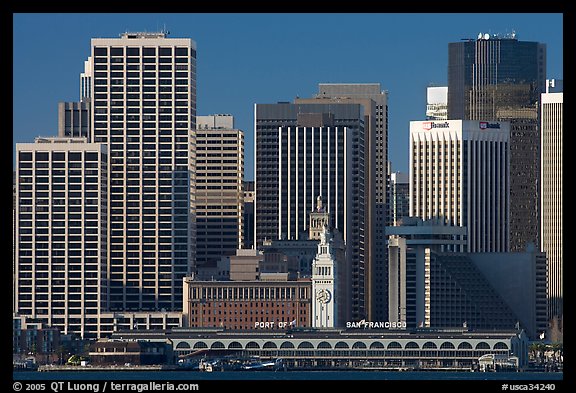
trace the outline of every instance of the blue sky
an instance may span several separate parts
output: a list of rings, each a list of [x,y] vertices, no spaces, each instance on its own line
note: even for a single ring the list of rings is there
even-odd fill
[[[189,37],[196,41],[198,53],[197,82],[197,114],[228,113],[234,115],[236,127],[246,131],[245,179],[253,179],[253,109],[255,103],[274,103],[278,101],[291,101],[296,97],[310,97],[317,92],[318,83],[380,83],[382,88],[389,91],[389,155],[394,171],[407,171],[409,121],[423,119],[425,114],[426,87],[430,84],[443,85],[447,83],[447,53],[448,43],[477,37],[478,33],[509,33],[515,31],[519,40],[547,43],[547,78],[563,79],[563,15],[558,13],[456,14],[319,13],[235,14],[145,14],[102,14],[96,13],[13,14],[13,143],[33,141],[34,136],[57,135],[57,103],[61,101],[77,101],[79,97],[79,75],[90,52],[91,37],[116,37],[124,31],[158,31],[165,27],[170,33],[169,37]]]

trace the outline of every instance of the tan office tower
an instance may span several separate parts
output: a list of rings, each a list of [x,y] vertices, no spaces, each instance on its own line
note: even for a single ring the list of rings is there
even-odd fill
[[[35,143],[16,143],[17,157],[16,207],[15,228],[16,233],[15,252],[15,314],[58,328],[62,334],[75,334],[83,338],[98,338],[98,318],[106,303],[107,264],[107,150],[103,144],[87,143],[85,138],[37,138]]]
[[[548,319],[552,320],[556,317],[562,318],[563,314],[563,216],[563,170],[562,166],[563,152],[563,92],[554,92],[553,88],[557,81],[552,80],[548,82],[547,92],[541,96],[541,167],[542,171],[541,178],[541,250],[546,252],[548,267]]]
[[[296,99],[294,103],[317,103],[326,104],[333,103],[360,104],[364,107],[365,123],[365,169],[366,189],[365,212],[366,216],[365,245],[366,262],[364,276],[366,292],[365,307],[365,316],[371,320],[387,320],[387,273],[386,242],[384,231],[386,225],[387,205],[388,118],[388,92],[381,90],[380,83],[320,83],[318,93],[314,98],[306,99]]]
[[[509,182],[509,123],[503,122],[449,120],[447,121],[410,121],[410,216],[416,216],[425,220],[432,219],[440,219],[447,225],[467,227],[467,248],[454,251],[479,252],[508,252]]]
[[[234,118],[230,115],[197,116],[196,147],[197,152],[196,183],[197,235],[196,240],[196,263],[197,267],[213,265],[223,256],[235,255],[236,249],[242,248],[243,242],[243,223],[244,201],[243,184],[244,174],[244,132],[234,128]]]
[[[108,232],[109,311],[182,311],[183,279],[192,271],[194,259],[195,233],[195,189],[196,69],[196,43],[188,38],[168,38],[166,33],[137,33],[122,33],[120,38],[93,38],[91,51],[92,69],[87,72],[93,79],[91,141],[108,145],[109,154],[108,213],[110,217]]]

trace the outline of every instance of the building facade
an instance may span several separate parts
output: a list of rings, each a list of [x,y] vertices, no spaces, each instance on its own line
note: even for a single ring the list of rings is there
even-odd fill
[[[388,92],[382,90],[380,83],[320,83],[317,95],[311,99],[296,99],[294,103],[347,103],[360,104],[364,107],[365,121],[365,146],[366,152],[365,177],[367,181],[367,188],[365,200],[366,210],[366,227],[365,234],[367,266],[364,273],[366,290],[365,313],[369,318],[376,320],[385,320],[387,309],[385,305],[387,296],[386,281],[386,248],[384,230],[387,219],[387,190],[389,180],[387,176],[388,150]]]
[[[365,316],[367,261],[365,200],[366,196],[365,164],[365,135],[363,106],[356,104],[300,104],[281,103],[277,104],[256,104],[255,109],[256,128],[255,133],[256,150],[256,246],[262,245],[264,240],[289,239],[299,240],[307,235],[309,212],[315,206],[317,196],[321,195],[325,207],[330,215],[330,227],[337,229],[343,235],[346,246],[347,261],[346,265],[350,304],[350,313],[356,317]]]
[[[243,237],[244,241],[243,248],[249,249],[254,247],[255,245],[254,241],[255,229],[254,202],[255,202],[255,181],[244,181],[244,230]]]
[[[428,86],[427,89],[427,93],[426,120],[448,120],[448,86]]]
[[[90,125],[91,121],[90,104],[89,100],[84,102],[62,102],[58,103],[58,137],[81,137],[90,138]]]
[[[425,219],[442,218],[447,225],[467,227],[467,248],[460,251],[477,252],[504,252],[508,250],[509,242],[508,224],[509,220],[509,123],[503,122],[449,120],[447,121],[411,121],[410,126],[410,215]]]
[[[284,281],[196,281],[187,277],[184,281],[185,295],[185,305],[183,313],[186,326],[191,327],[223,327],[227,329],[252,330],[256,329],[267,330],[284,330],[290,326],[309,327],[311,323],[311,280]]]
[[[37,138],[35,143],[20,143],[16,145],[17,157],[16,209],[15,230],[17,238],[15,244],[15,314],[57,328],[64,334],[72,333],[84,338],[97,338],[100,313],[106,309],[109,273],[107,269],[108,253],[107,241],[108,221],[107,207],[108,199],[108,153],[105,145],[98,143],[87,143],[85,138]]]
[[[170,343],[175,360],[189,357],[193,360],[208,354],[212,359],[223,358],[231,353],[243,357],[281,358],[288,369],[341,369],[358,368],[379,370],[386,369],[402,370],[443,369],[450,368],[461,371],[478,370],[479,360],[484,354],[515,358],[515,368],[525,368],[528,363],[528,340],[524,332],[515,330],[499,331],[471,331],[464,329],[405,331],[374,329],[353,329],[349,330],[327,329],[290,329],[283,332],[273,331],[229,331],[225,329],[206,329],[177,329],[166,332],[124,332],[114,335],[113,339]]]
[[[91,141],[107,145],[109,153],[108,203],[107,207],[110,218],[108,229],[108,310],[112,312],[135,311],[182,311],[183,278],[191,272],[195,256],[195,177],[196,81],[196,44],[190,38],[168,38],[166,32],[156,33],[123,33],[120,38],[93,38],[91,48],[91,67],[86,74],[92,78],[92,104]]]
[[[197,116],[196,147],[196,220],[197,225],[196,238],[196,266],[215,263],[223,256],[234,255],[235,251],[243,246],[243,237],[244,229],[243,225],[244,201],[243,187],[244,167],[244,132],[234,128],[232,115]]]
[[[389,235],[390,275],[390,286],[391,290],[390,307],[391,321],[405,323],[407,328],[450,328],[465,327],[476,330],[489,329],[513,329],[517,326],[525,330],[530,339],[535,339],[546,330],[546,256],[531,246],[522,253],[494,252],[486,253],[482,252],[462,253],[452,251],[466,242],[465,229],[446,225],[440,220],[424,222],[418,219],[409,219],[403,226],[386,227]]]
[[[93,66],[92,57],[89,57],[84,63],[84,71],[80,75],[80,102],[88,102],[92,99],[93,93],[93,86],[92,82],[93,72]]]
[[[503,37],[487,34],[480,34],[476,40],[470,40],[448,44],[448,119],[503,121],[510,121],[510,189],[509,242],[510,251],[522,251],[530,242],[539,247],[540,223],[539,203],[540,145],[539,102],[541,93],[545,92],[546,64],[546,45],[536,42],[519,41],[514,34]]]
[[[410,216],[409,206],[410,198],[410,187],[408,174],[401,172],[394,172],[390,174],[389,195],[388,202],[389,200],[387,219],[387,226],[391,226],[400,225],[401,218]]]
[[[548,260],[548,320],[558,317],[562,318],[563,312],[563,195],[563,92],[550,92],[556,86],[550,86],[545,94],[542,94],[541,105],[541,162],[542,166],[541,183],[541,250],[546,253]],[[557,85],[556,81],[550,81],[548,85]]]
[[[430,321],[425,318],[429,300],[425,296],[425,282],[431,278],[426,276],[424,260],[426,249],[438,251],[455,250],[466,244],[466,232],[465,228],[444,225],[441,220],[430,220],[424,221],[418,218],[405,218],[398,225],[386,227],[386,233],[388,237],[389,295],[389,321],[402,324],[407,328],[430,327]]]

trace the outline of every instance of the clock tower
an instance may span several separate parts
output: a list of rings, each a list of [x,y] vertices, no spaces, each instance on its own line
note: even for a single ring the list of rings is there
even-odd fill
[[[324,228],[325,227],[329,227],[329,214],[326,209],[323,205],[322,197],[318,195],[317,199],[316,208],[310,212],[309,219],[309,240],[320,240],[320,236]]]
[[[336,326],[337,310],[336,304],[337,300],[335,284],[336,270],[337,266],[333,248],[330,240],[327,226],[323,226],[320,236],[317,255],[312,264],[312,327],[321,328],[332,328]]]

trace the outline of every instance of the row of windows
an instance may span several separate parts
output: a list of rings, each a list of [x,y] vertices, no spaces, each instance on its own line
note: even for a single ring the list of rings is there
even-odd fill
[[[51,155],[52,157],[52,161],[82,161],[82,152],[66,152],[61,152],[53,151]],[[84,154],[84,161],[91,162],[99,162],[99,153],[95,152],[85,151]],[[36,151],[34,155],[35,161],[49,161],[50,157],[50,153],[48,152]],[[32,161],[33,157],[33,153],[31,152],[19,151],[19,161],[22,162]],[[106,159],[106,155],[102,152],[100,159],[105,162]]]
[[[111,56],[124,56],[124,52],[126,56],[138,56],[141,54],[144,56],[156,56],[156,52],[160,56],[170,56],[173,54],[176,56],[188,56],[188,47],[109,47],[94,47],[94,56],[107,56],[109,52]],[[193,49],[191,49],[191,57],[195,58],[197,52]]]

